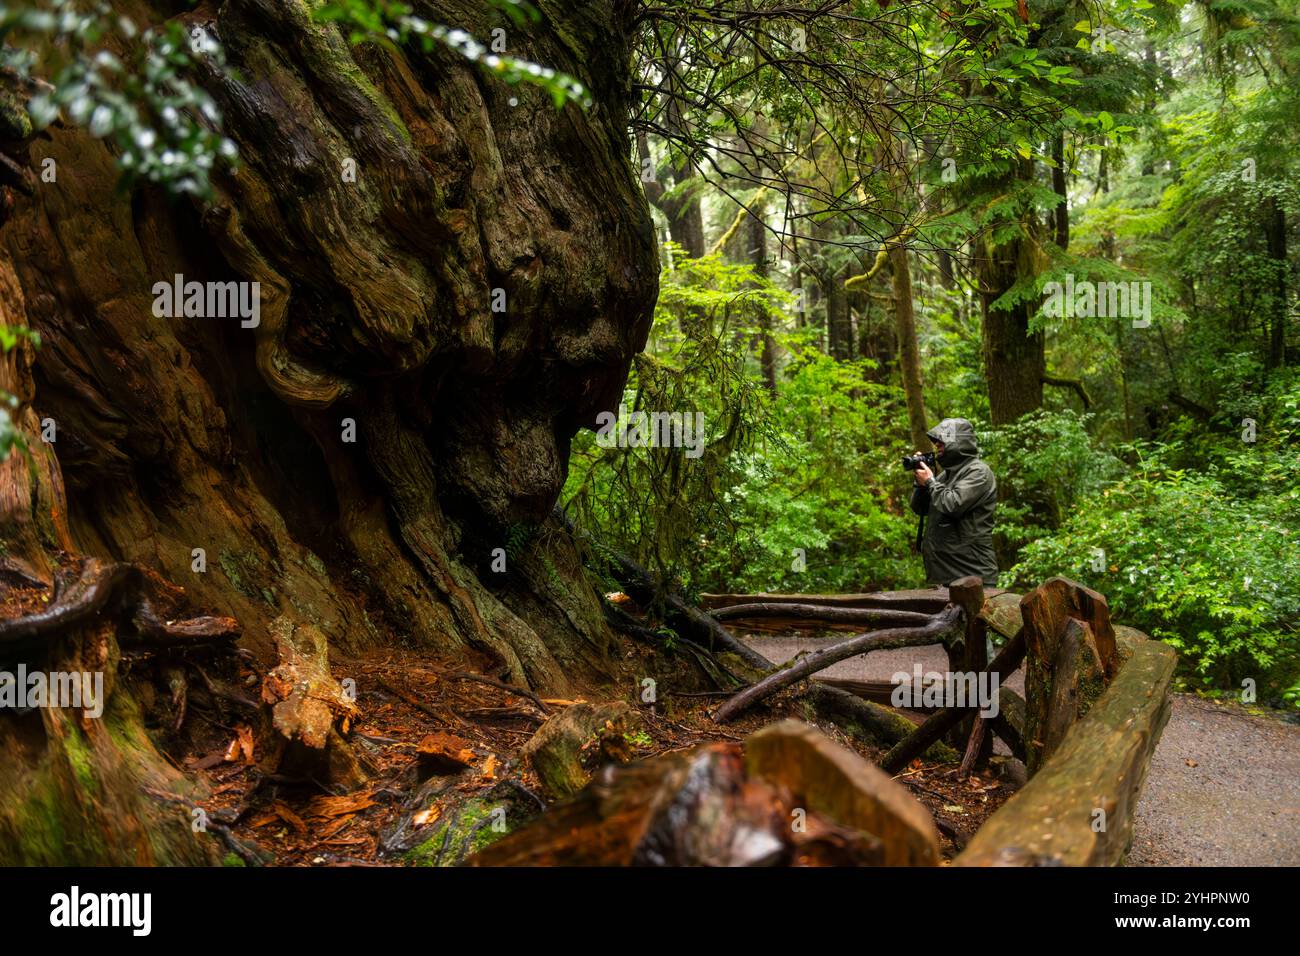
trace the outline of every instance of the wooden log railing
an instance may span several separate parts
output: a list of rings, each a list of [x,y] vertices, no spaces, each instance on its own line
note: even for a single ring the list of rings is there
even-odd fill
[[[987,657],[986,624],[983,618],[986,591],[980,578],[969,577],[954,581],[949,588],[924,592],[928,600],[938,590],[948,598],[942,610],[933,615],[887,607],[860,607],[812,604],[799,601],[768,601],[728,605],[713,611],[714,617],[726,620],[761,617],[781,617],[867,624],[912,624],[859,635],[830,645],[759,680],[724,702],[714,713],[714,720],[724,723],[760,701],[844,659],[876,650],[942,643],[947,651],[950,672],[961,671],[978,681],[987,669],[1001,676],[1015,670],[1023,656],[1024,640],[1011,640],[1010,649],[995,662],[1003,671],[989,665]],[[984,766],[992,752],[992,731],[1002,737],[1016,755],[1025,754],[1022,735],[1005,720],[986,719],[968,708],[950,708],[938,712],[891,749],[881,765],[892,773],[926,751],[946,733],[954,734],[952,743],[964,752],[959,775],[966,776],[977,766]],[[867,698],[880,700],[885,686],[866,685],[854,691]],[[853,600],[879,600],[883,595],[856,595]],[[763,595],[767,598],[806,596]],[[881,702],[893,702],[892,694]],[[903,600],[915,600],[912,593]]]
[[[1114,679],[1081,720],[1070,728],[1057,748],[1025,786],[1005,803],[978,831],[954,864],[961,866],[1022,866],[1045,865],[1092,866],[1119,864],[1132,838],[1134,812],[1144,783],[1149,763],[1170,712],[1169,691],[1177,656],[1170,647],[1123,626],[1114,628],[1121,664]]]
[[[767,604],[807,604],[825,607],[856,608],[868,608],[936,614],[942,611],[950,602],[948,587],[936,587],[925,589],[839,594],[790,594],[768,593],[740,594],[702,594],[699,601],[700,607],[713,611],[740,605]],[[1000,589],[991,588],[986,591],[986,598],[1005,593]]]
[[[847,658],[875,650],[940,643],[951,633],[962,626],[961,610],[957,608],[948,608],[918,627],[888,629],[864,634],[822,649],[768,676],[746,688],[724,702],[714,713],[714,721],[726,722],[745,709],[808,676]]]

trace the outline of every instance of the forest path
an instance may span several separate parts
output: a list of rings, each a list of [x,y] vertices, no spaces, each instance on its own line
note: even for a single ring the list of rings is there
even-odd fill
[[[1187,694],[1174,694],[1171,715],[1154,755],[1136,814],[1134,842],[1126,863],[1131,866],[1197,865],[1300,866],[1300,725],[1269,716],[1257,716]],[[877,652],[835,663],[822,676],[887,682],[896,671],[910,672],[917,662],[925,671],[945,669],[946,657],[939,645]],[[774,662],[783,663],[799,652],[826,645],[826,638],[750,636],[747,642]],[[1023,693],[1023,670],[1008,677],[1006,685]]]

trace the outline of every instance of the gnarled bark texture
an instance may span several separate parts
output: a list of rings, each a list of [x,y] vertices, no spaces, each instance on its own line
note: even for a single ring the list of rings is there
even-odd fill
[[[393,641],[491,653],[513,680],[555,693],[602,672],[609,636],[567,536],[543,529],[564,480],[571,436],[618,401],[632,355],[644,345],[658,284],[653,232],[626,141],[626,27],[612,2],[539,4],[542,22],[518,30],[480,3],[436,0],[419,13],[485,39],[496,25],[506,27],[510,54],[570,72],[589,86],[594,104],[557,109],[543,90],[505,86],[441,45],[430,53],[351,47],[339,29],[311,21],[310,4],[281,0],[229,0],[177,15],[221,38],[228,65],[206,64],[202,83],[217,97],[242,158],[238,174],[220,179],[212,204],[169,200],[149,188],[116,196],[113,156],[80,130],[58,130],[29,146],[32,166],[53,157],[59,177],[19,199],[0,235],[0,262],[19,290],[8,318],[41,331],[34,408],[58,423],[55,450],[68,491],[70,537],[79,552],[140,563],[185,586],[195,601],[240,619],[248,646],[265,655],[268,623],[282,613],[317,625],[335,645],[353,649]],[[186,282],[259,281],[260,324],[245,329],[238,318],[155,317],[153,285],[181,274]],[[131,6],[137,23],[157,23],[172,7]],[[507,571],[490,571],[495,548],[507,550]],[[205,550],[207,572],[192,571],[195,548]]]

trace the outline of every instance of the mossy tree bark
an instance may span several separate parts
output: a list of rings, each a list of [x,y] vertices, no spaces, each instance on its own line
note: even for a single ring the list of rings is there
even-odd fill
[[[269,623],[282,614],[319,626],[334,646],[353,651],[389,643],[425,646],[447,656],[486,656],[509,681],[558,695],[606,674],[611,637],[570,539],[550,515],[566,474],[570,438],[619,401],[632,356],[645,345],[659,278],[653,229],[629,149],[626,4],[537,2],[542,21],[519,30],[483,4],[446,0],[423,4],[419,14],[484,38],[504,26],[510,53],[576,75],[593,94],[591,108],[555,107],[544,90],[500,84],[446,48],[425,52],[351,47],[339,29],[312,21],[309,5],[286,0],[230,0],[175,16],[220,38],[228,64],[204,63],[202,81],[223,107],[225,132],[240,146],[241,166],[206,204],[172,200],[146,187],[121,196],[112,155],[80,130],[63,129],[23,147],[26,163],[55,159],[58,179],[17,200],[0,234],[0,280],[5,283],[6,322],[35,328],[43,337],[23,415],[57,424],[55,445],[33,441],[36,467],[9,484],[1,537],[23,574],[49,581],[56,551],[134,562],[184,586],[193,602],[239,619],[245,646],[272,664]],[[260,320],[156,316],[154,285],[177,277],[187,282],[260,282]],[[176,8],[129,4],[136,23],[158,23]],[[203,549],[207,571],[195,573],[195,549]]]

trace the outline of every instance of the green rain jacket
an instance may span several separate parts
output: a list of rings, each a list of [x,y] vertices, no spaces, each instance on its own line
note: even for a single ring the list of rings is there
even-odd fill
[[[980,577],[986,585],[997,585],[998,571],[992,540],[997,494],[996,479],[990,467],[980,458],[973,425],[965,419],[944,419],[927,434],[930,440],[945,443],[945,451],[938,461],[943,470],[924,487],[914,486],[910,506],[917,515],[927,516],[921,550],[927,579],[932,585],[946,586],[956,579],[971,575]]]

